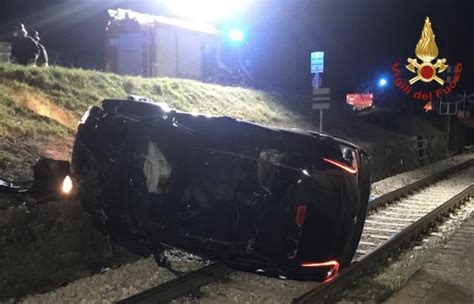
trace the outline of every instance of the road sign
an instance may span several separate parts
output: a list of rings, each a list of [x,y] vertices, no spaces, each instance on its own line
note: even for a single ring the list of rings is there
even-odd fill
[[[467,96],[466,97],[466,101],[469,103],[474,104],[474,93],[472,93]]]
[[[311,73],[323,73],[324,71],[324,52],[312,52],[311,55],[310,60],[311,58]]]
[[[450,101],[450,103],[460,103],[464,101],[465,95],[461,93],[456,92],[454,96],[454,97],[458,98],[454,101]]]
[[[318,103],[325,103],[329,104],[330,98],[330,89],[328,88],[320,88],[318,89],[313,89],[313,99],[312,97],[313,102]]]
[[[453,115],[457,115],[458,111],[458,106],[460,102],[461,101],[457,100],[453,102],[443,102],[441,97],[438,106],[440,116],[441,115],[449,115],[447,116]],[[464,99],[464,95],[462,95],[463,97]],[[458,97],[460,96],[455,96]]]
[[[313,103],[312,108],[314,110],[326,110],[330,108],[330,107],[329,103]]]
[[[313,89],[313,95],[330,95],[330,88],[320,88],[318,89]]]
[[[313,78],[312,83],[313,90],[314,89],[319,89],[321,85],[321,81],[319,73],[316,73]]]
[[[319,110],[320,114],[319,125],[319,132],[322,133],[323,121],[323,110],[326,110],[330,108],[330,89],[328,88],[318,88],[320,89],[313,88],[313,99],[312,97],[313,102],[312,109],[315,110]]]

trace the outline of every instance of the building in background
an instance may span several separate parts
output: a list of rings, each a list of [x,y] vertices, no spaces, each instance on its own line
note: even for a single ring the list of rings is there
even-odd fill
[[[133,75],[147,77],[170,77],[187,78],[199,80],[206,80],[214,75],[218,67],[217,61],[220,33],[216,28],[210,25],[192,23],[181,20],[143,14],[128,10],[118,9],[108,11],[110,18],[106,31],[107,42],[106,49],[106,71],[124,75]]]

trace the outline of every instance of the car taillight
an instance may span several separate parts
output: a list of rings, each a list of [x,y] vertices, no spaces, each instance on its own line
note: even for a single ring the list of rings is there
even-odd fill
[[[323,158],[324,161],[337,167],[342,169],[347,172],[351,174],[357,174],[358,170],[358,167],[354,168],[344,163],[329,159],[325,158]]]
[[[357,175],[358,173],[359,166],[358,161],[358,154],[357,150],[349,147],[344,146],[340,146],[343,161],[335,160],[336,159],[323,158],[324,161],[345,171],[351,174]]]
[[[307,209],[307,206],[305,205],[300,205],[297,209],[297,210],[295,218],[295,222],[297,226],[302,227],[305,221]]]
[[[339,262],[336,260],[332,260],[325,262],[305,263],[301,264],[301,267],[310,268],[329,268],[329,269],[323,282],[327,282],[333,279],[338,273],[340,266]]]

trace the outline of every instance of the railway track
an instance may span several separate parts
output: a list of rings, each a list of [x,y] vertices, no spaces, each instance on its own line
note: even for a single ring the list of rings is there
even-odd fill
[[[340,290],[359,277],[365,272],[400,246],[425,230],[438,218],[450,210],[458,206],[469,197],[474,195],[474,187],[471,180],[461,178],[454,186],[449,183],[451,179],[439,180],[467,168],[474,164],[474,159],[383,195],[369,202],[369,212],[362,237],[352,263],[341,271],[339,275],[329,283],[320,284],[298,298],[293,299],[293,304],[310,303],[317,303],[326,301]],[[221,280],[233,271],[221,263],[216,263],[195,271],[121,301],[118,303],[125,304],[138,303],[142,304],[151,303],[167,303],[171,300],[190,293],[209,283]],[[471,168],[467,170],[474,176],[474,169]]]
[[[435,184],[435,185],[394,203],[390,205],[375,211],[370,211],[366,219],[363,233],[355,256],[355,260],[365,255],[379,246],[410,225],[414,223],[465,189],[463,186],[446,188],[445,182],[442,181]]]
[[[321,284],[305,294],[293,300],[292,304],[323,303],[327,301],[338,292],[360,277],[366,272],[401,246],[429,228],[437,219],[460,205],[474,195],[474,186],[471,181],[471,185],[466,187],[462,185],[447,188],[445,184],[449,181],[442,181],[429,188],[421,191],[368,216],[362,237],[353,262],[347,267],[332,281],[328,284]]]

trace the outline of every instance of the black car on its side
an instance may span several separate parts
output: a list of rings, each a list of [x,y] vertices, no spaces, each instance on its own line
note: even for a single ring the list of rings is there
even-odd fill
[[[324,280],[334,275],[338,269],[351,261],[360,238],[365,219],[370,188],[370,175],[367,154],[348,141],[310,131],[279,129],[230,118],[191,114],[171,109],[166,105],[144,101],[122,100],[104,100],[100,107],[92,107],[84,116],[79,126],[73,150],[72,169],[80,200],[99,227],[117,243],[136,253],[144,255],[157,254],[168,248],[177,248],[221,261],[234,268],[290,278]]]

